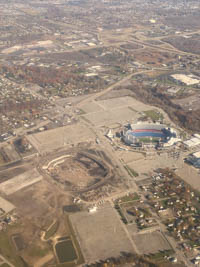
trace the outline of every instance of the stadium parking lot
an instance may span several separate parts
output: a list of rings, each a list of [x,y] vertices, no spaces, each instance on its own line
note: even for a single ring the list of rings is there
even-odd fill
[[[127,236],[127,234],[122,227],[122,223],[116,211],[112,208],[110,204],[107,203],[92,214],[87,211],[80,212],[72,215],[71,214],[70,218],[78,240],[79,240],[86,263],[91,263],[96,261],[100,259],[105,259],[109,257],[114,257],[119,256],[121,252],[133,252],[132,245]]]

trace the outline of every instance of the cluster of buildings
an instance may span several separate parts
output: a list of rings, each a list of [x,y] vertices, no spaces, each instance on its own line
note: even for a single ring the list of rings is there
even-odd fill
[[[22,86],[20,86],[14,82],[0,75],[0,114],[1,112],[0,119],[0,141],[5,141],[15,135],[16,128],[24,127],[26,128],[35,126],[34,120],[38,119],[38,114],[47,107],[47,102],[44,100],[42,105],[38,105],[38,97],[32,94]],[[40,102],[41,104],[41,99]]]
[[[18,217],[15,212],[15,207],[12,203],[1,197],[0,198],[0,231],[1,231],[6,229],[8,224],[12,224],[16,222],[18,218]]]
[[[156,225],[156,221],[152,218],[152,216],[147,207],[141,206],[138,207],[134,206],[128,209],[127,208],[127,213],[135,217],[136,218],[135,221],[139,230],[140,230],[151,227]]]
[[[200,199],[198,194],[182,181],[171,172],[166,170],[164,170],[159,173],[153,176],[152,184],[141,188],[144,190],[149,204],[152,208],[162,219],[171,235],[179,242],[182,242],[187,245],[187,249],[191,249],[200,246],[200,211],[198,207]]]
[[[183,141],[179,138],[178,133],[172,128],[170,128],[163,124],[153,123],[144,123],[138,122],[138,123],[125,126],[121,136],[123,141],[125,144],[135,148],[146,149],[152,148],[161,149],[169,148],[174,146],[181,142],[184,148],[191,152],[184,160],[187,163],[193,166],[198,169],[200,169],[200,134],[194,134],[189,140]]]
[[[189,154],[189,156],[185,158],[185,162],[193,166],[198,169],[200,169],[200,135],[198,134],[194,134],[192,137],[184,142],[183,142],[185,146],[188,150],[194,151],[193,153]]]
[[[180,83],[188,86],[193,85],[198,85],[200,84],[200,80],[199,77],[196,76],[192,74],[187,75],[185,74],[174,74],[170,76],[174,79],[174,80],[179,82]]]
[[[186,147],[186,148],[190,149],[197,148],[195,147],[200,146],[200,135],[198,134],[194,134],[191,138],[183,142]]]
[[[200,169],[200,151],[193,153],[188,156],[185,160],[186,163],[190,164],[196,168]]]

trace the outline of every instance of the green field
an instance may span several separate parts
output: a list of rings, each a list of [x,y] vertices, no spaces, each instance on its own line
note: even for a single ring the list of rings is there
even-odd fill
[[[75,249],[71,240],[72,239],[68,239],[61,242],[58,242],[55,246],[56,253],[59,261],[61,263],[71,262],[77,259],[77,257]]]
[[[156,110],[147,110],[149,111],[144,111],[145,115],[150,118],[152,119],[150,120],[156,121],[164,119],[163,118],[163,114]]]

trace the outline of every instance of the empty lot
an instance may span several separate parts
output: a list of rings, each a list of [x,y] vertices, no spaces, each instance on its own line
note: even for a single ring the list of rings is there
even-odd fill
[[[93,124],[93,125],[98,126],[109,126],[110,124],[117,123],[117,122],[124,123],[128,121],[134,121],[140,116],[139,112],[150,110],[151,106],[142,103],[129,96],[123,96],[125,97],[120,97],[102,100],[96,101],[91,101],[90,103],[86,104],[81,108],[85,113],[87,113],[82,116]]]
[[[72,125],[63,127],[62,127],[34,134],[27,137],[28,139],[31,143],[38,151],[38,152],[42,154],[53,150],[58,149],[64,146],[81,143],[82,142],[89,142],[95,139],[95,137],[89,128],[80,123]]]
[[[14,208],[15,210],[15,206],[8,201],[4,199],[1,197],[0,198],[0,209],[3,209],[4,212],[7,213],[13,210]]]
[[[27,171],[11,179],[0,184],[0,191],[8,195],[12,194],[24,188],[42,180],[42,176],[38,173],[36,169],[32,169],[32,170]]]
[[[154,232],[134,235],[133,234],[133,238],[136,244],[138,249],[141,254],[146,254],[155,253],[160,251],[172,249],[170,245],[161,232],[157,231]]]
[[[100,259],[102,260],[112,256],[114,257],[119,256],[121,252],[133,252],[132,246],[123,227],[119,217],[115,210],[108,204],[107,204],[100,208],[94,213],[90,213],[86,211],[77,213],[70,216],[71,221],[76,234],[81,246],[81,247],[86,263],[91,263],[96,261]]]
[[[93,125],[98,126],[108,126],[111,124],[118,122],[123,123],[127,121],[134,120],[137,118],[137,113],[129,107],[121,107],[123,108],[118,108],[110,110],[107,110],[99,112],[95,112],[84,115],[85,118],[91,122],[92,122]]]

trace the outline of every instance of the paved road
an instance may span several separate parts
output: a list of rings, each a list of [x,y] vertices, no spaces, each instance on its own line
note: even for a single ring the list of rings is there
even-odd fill
[[[120,218],[120,222],[122,227],[127,235],[128,238],[131,243],[134,250],[137,254],[141,254],[140,253],[134,241],[131,237],[130,234],[125,225]],[[119,216],[119,215],[116,209],[113,210],[117,213],[117,216]],[[113,204],[112,202],[111,204]]]

